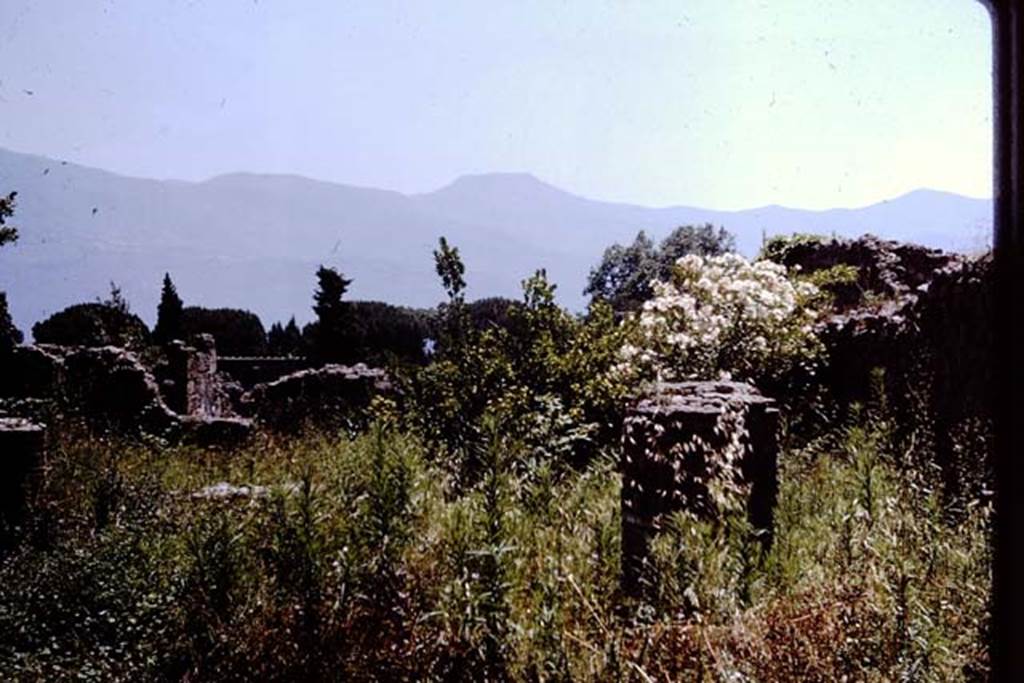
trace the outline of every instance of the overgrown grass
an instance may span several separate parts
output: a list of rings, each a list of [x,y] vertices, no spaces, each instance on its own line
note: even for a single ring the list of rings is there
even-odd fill
[[[492,432],[478,456],[483,472],[470,490],[458,490],[448,468],[429,462],[416,439],[379,424],[358,438],[315,434],[292,440],[265,440],[233,453],[122,444],[77,434],[55,444],[45,489],[35,502],[35,521],[26,538],[0,567],[0,676],[6,680],[824,680],[971,680],[984,677],[989,573],[989,508],[972,503],[965,514],[947,515],[927,473],[914,472],[906,463],[919,461],[894,450],[881,423],[864,420],[783,456],[774,545],[765,553],[737,517],[713,523],[679,515],[655,544],[656,589],[646,603],[629,600],[619,591],[620,533],[617,453],[606,453],[580,472],[528,454]],[[267,487],[250,497],[202,498],[191,495],[217,482]]]

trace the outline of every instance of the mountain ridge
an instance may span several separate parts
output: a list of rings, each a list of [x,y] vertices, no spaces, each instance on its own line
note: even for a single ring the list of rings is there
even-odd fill
[[[431,192],[412,194],[314,179],[296,174],[232,172],[197,181],[136,178],[82,165],[0,148],[0,192],[19,191],[13,224],[21,227],[21,242],[0,252],[0,290],[8,291],[13,316],[21,329],[69,304],[104,296],[109,280],[117,281],[142,317],[152,324],[162,276],[168,270],[188,304],[250,308],[267,323],[294,315],[308,320],[317,265],[334,265],[354,279],[351,298],[378,299],[404,305],[433,306],[444,296],[433,269],[432,251],[441,234],[459,248],[466,263],[470,297],[518,296],[520,282],[538,268],[546,268],[564,305],[581,310],[586,275],[611,243],[631,241],[641,228],[658,240],[679,224],[711,222],[735,233],[740,253],[754,256],[764,236],[786,232],[820,232],[848,236],[867,232],[948,249],[981,249],[991,230],[991,201],[924,188],[864,207],[809,210],[778,206],[726,211],[684,206],[653,207],[591,199],[559,188],[527,172],[466,174]]]

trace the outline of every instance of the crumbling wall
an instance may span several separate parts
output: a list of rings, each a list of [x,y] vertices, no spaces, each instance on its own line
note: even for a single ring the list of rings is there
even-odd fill
[[[957,267],[968,259],[961,255],[914,244],[881,239],[869,234],[856,239],[835,239],[819,241],[794,242],[786,247],[780,257],[780,262],[788,268],[797,269],[802,273],[809,274],[839,265],[851,266],[857,270],[856,292],[860,295],[839,302],[842,308],[863,306],[871,299],[891,301],[915,294],[919,287],[932,281],[937,273],[944,269]]]
[[[820,325],[819,334],[826,350],[826,364],[818,378],[841,408],[883,397],[895,421],[896,437],[915,444],[915,451],[928,454],[941,469],[947,492],[973,497],[991,488],[992,396],[994,335],[994,273],[991,255],[975,258],[867,236],[859,239],[801,243],[787,247],[782,262],[807,274],[842,263],[858,268],[860,294],[856,301],[841,305]],[[885,379],[881,387],[874,380]]]
[[[311,361],[300,357],[218,357],[218,371],[236,381],[246,390],[252,389],[255,385],[274,381],[280,378],[312,367]]]
[[[763,396],[751,385],[733,382],[687,382],[661,385],[629,409],[624,422],[621,473],[623,588],[629,592],[639,591],[652,536],[660,530],[667,515],[683,509],[704,517],[714,517],[731,504],[740,504],[765,543],[771,543],[772,515],[777,495],[778,413],[773,400]]]
[[[171,433],[178,424],[177,416],[164,402],[154,378],[133,353],[117,347],[80,348],[68,354],[64,359],[63,396],[70,407],[96,426],[129,432],[140,431],[153,434]]]
[[[297,372],[268,383],[259,384],[243,396],[241,405],[242,413],[275,430],[290,431],[309,424],[333,427],[351,427],[360,425],[365,420],[365,412],[375,395],[391,391],[391,383],[383,370],[359,364],[353,366],[331,365]]]
[[[62,380],[64,348],[60,347],[30,345],[17,347],[6,353],[0,354],[0,398],[48,398],[53,396],[59,391]]]
[[[251,422],[229,416],[229,399],[221,380],[216,374],[216,359],[211,347],[194,354],[187,346],[177,358],[179,381],[160,388],[153,374],[134,353],[118,347],[93,347],[23,346],[0,358],[0,382],[7,396],[0,403],[0,413],[18,417],[36,417],[56,412],[76,416],[95,428],[123,433],[156,435],[172,441],[183,440],[208,445],[231,445],[242,442],[251,432]],[[164,393],[186,410],[193,410],[192,414],[179,415],[164,399]],[[176,367],[171,363],[163,369],[164,379]],[[173,393],[179,387],[183,388],[180,394]]]

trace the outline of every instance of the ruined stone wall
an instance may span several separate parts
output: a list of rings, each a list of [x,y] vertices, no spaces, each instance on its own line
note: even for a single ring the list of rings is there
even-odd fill
[[[155,435],[171,441],[193,441],[207,445],[230,445],[244,440],[251,430],[251,422],[226,415],[228,404],[223,384],[216,374],[216,360],[212,348],[197,350],[182,346],[181,353],[165,365],[161,372],[163,386],[134,353],[117,347],[94,347],[22,346],[0,358],[0,383],[5,395],[0,403],[0,416],[37,418],[40,414],[56,414],[79,418],[94,428],[129,434]],[[191,413],[174,411],[165,399],[165,395],[173,402]],[[168,382],[172,371],[179,373],[178,382]]]
[[[360,364],[352,366],[328,365],[315,369],[302,370],[271,382],[257,385],[243,396],[240,407],[243,413],[256,419],[262,424],[276,430],[291,431],[309,424],[331,427],[356,427],[364,421],[366,410],[375,396],[391,391],[392,387],[387,375],[383,370]]]
[[[858,240],[839,240],[794,245],[786,252],[785,263],[807,274],[842,262],[858,269],[863,294],[854,306],[840,306],[818,329],[826,350],[826,366],[818,377],[841,408],[878,399],[880,387],[900,439],[914,443],[916,451],[928,454],[941,469],[948,492],[973,496],[991,487],[991,439],[994,330],[994,274],[991,256],[972,258],[917,246],[865,237]],[[883,387],[876,386],[877,370],[882,370]]]
[[[280,378],[313,367],[312,362],[304,358],[296,357],[219,357],[218,362],[218,368],[220,372],[237,382],[244,388],[248,390],[259,384],[271,382]]]

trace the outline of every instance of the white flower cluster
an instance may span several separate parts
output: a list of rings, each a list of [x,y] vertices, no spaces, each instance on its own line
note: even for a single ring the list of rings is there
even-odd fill
[[[654,297],[645,303],[639,314],[636,340],[621,349],[622,364],[618,369],[632,375],[666,380],[728,378],[751,380],[780,373],[794,364],[812,360],[819,347],[812,327],[818,314],[811,303],[819,291],[812,284],[788,279],[784,266],[766,260],[750,262],[735,253],[711,257],[688,255],[678,260],[671,281],[653,283]]]

